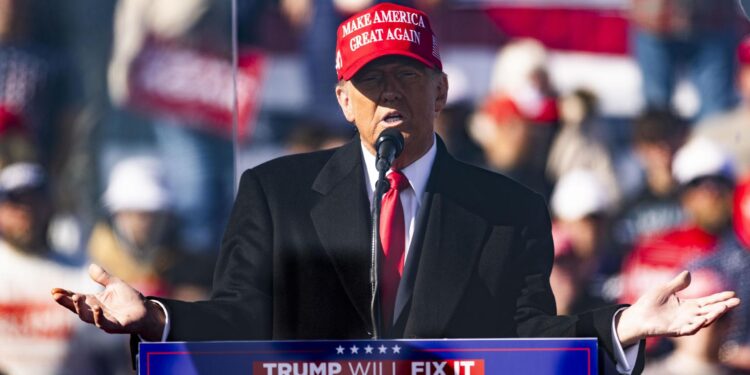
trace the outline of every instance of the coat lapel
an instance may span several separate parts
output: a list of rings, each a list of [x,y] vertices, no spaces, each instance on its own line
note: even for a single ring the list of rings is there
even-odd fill
[[[425,213],[423,237],[418,259],[414,259],[408,272],[413,274],[413,285],[403,287],[403,292],[408,293],[405,298],[411,297],[411,306],[404,333],[405,337],[441,337],[471,278],[482,246],[487,240],[491,228],[485,220],[460,205],[461,187],[459,165],[447,152],[442,142],[438,140],[438,151],[426,192],[429,196],[422,201],[426,203],[420,210],[430,210]],[[409,282],[407,278],[401,282]],[[399,295],[402,290],[400,285]]]
[[[319,238],[334,266],[339,279],[351,302],[358,312],[366,326],[371,326],[369,309],[371,297],[369,274],[371,259],[369,239],[369,201],[366,194],[360,143],[358,138],[336,152],[322,169],[311,188],[322,195],[311,211],[311,218]]]

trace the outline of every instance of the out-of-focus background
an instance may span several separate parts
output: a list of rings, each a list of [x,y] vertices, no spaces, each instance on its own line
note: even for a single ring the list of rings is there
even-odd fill
[[[84,271],[94,261],[147,294],[198,301],[209,293],[214,263],[239,172],[280,155],[334,147],[355,137],[354,128],[346,123],[335,102],[334,44],[337,24],[376,0],[71,0],[63,2],[36,0],[0,0],[0,374],[131,374],[126,337],[103,334],[53,303],[48,290],[58,286],[78,290],[97,290]],[[683,296],[699,295],[733,288],[746,302],[735,312],[693,337],[648,341],[648,374],[707,374],[750,373],[750,172],[750,25],[735,0],[401,0],[430,14],[449,81],[448,105],[435,126],[451,152],[460,160],[511,176],[547,197],[554,223],[555,265],[551,279],[560,313],[573,313],[610,303],[630,303],[647,289],[686,268],[693,270],[693,283]]]

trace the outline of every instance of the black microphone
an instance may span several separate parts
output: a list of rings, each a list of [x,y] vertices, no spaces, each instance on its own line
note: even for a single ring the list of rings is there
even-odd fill
[[[375,147],[377,151],[376,158],[376,168],[380,173],[388,170],[393,162],[400,154],[403,150],[404,146],[404,139],[402,134],[397,130],[393,128],[389,128],[381,132],[376,142]]]

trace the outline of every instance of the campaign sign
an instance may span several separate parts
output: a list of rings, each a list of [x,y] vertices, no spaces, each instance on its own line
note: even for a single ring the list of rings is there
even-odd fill
[[[237,134],[241,138],[246,138],[251,132],[251,127],[260,104],[260,98],[266,62],[265,54],[257,50],[241,50],[238,55],[236,76],[233,73],[232,62],[228,57],[201,50],[190,48],[173,43],[148,39],[142,49],[129,67],[128,84],[129,94],[127,103],[130,108],[153,115],[179,119],[178,124],[208,131],[220,136],[232,137],[234,121],[234,101],[235,87],[232,83],[236,77]]]
[[[183,375],[223,374],[284,375],[443,375],[546,374],[589,375],[597,373],[597,339],[514,339],[446,340],[279,341],[207,342],[140,343],[139,374],[144,375],[178,374]]]

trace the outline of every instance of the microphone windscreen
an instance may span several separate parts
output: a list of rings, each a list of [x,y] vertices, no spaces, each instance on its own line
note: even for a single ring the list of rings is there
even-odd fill
[[[403,150],[404,146],[404,140],[403,136],[400,131],[394,128],[389,128],[381,132],[376,142],[375,147],[379,154],[384,143],[391,142],[392,146],[389,147],[394,147],[395,151],[394,158],[397,158]]]
[[[399,156],[403,149],[404,145],[404,139],[401,133],[397,130],[393,128],[389,128],[380,133],[375,145],[376,151],[376,166],[377,170],[382,172],[390,168],[393,161]]]

